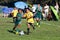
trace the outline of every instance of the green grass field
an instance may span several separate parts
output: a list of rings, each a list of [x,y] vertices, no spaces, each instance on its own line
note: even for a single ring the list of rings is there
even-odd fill
[[[6,18],[0,17],[0,40],[60,40],[60,20],[58,21],[41,21],[41,27],[40,28],[38,27],[37,26],[35,30],[34,31],[31,27],[31,31],[30,29],[31,32],[30,35],[22,35],[24,36],[14,34],[9,32],[8,31],[8,30],[12,30],[12,29],[14,25],[14,23],[12,23],[12,18]],[[22,19],[22,24],[20,30],[22,30],[26,31],[27,27],[25,18],[23,21]],[[36,22],[35,23],[36,25]]]

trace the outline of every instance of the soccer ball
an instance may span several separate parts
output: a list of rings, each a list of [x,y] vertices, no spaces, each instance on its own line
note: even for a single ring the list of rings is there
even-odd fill
[[[22,31],[18,33],[21,35],[24,35],[24,31]]]

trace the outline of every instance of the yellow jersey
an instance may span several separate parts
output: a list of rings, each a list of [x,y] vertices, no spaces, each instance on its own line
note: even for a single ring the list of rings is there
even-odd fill
[[[16,16],[18,12],[18,10],[14,10],[12,11],[13,15],[12,13],[13,17],[17,17]]]
[[[32,12],[27,12],[29,13],[25,13],[24,16],[25,17],[26,17],[28,23],[34,23],[33,14]]]

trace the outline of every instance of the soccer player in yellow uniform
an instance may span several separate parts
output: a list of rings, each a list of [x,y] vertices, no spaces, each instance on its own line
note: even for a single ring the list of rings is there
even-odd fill
[[[13,22],[17,21],[16,20],[16,16],[18,12],[17,8],[14,8],[13,12],[12,10]]]
[[[23,17],[25,17],[27,19],[27,23],[28,27],[27,30],[27,34],[29,34],[30,30],[30,26],[34,27],[32,28],[35,29],[34,24],[33,26],[34,23],[33,14],[28,7],[26,10],[26,12]]]

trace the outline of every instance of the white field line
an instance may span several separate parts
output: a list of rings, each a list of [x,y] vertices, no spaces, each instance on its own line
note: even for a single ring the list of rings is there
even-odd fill
[[[59,25],[49,24],[51,23],[40,22],[43,24],[50,26],[60,27]]]

